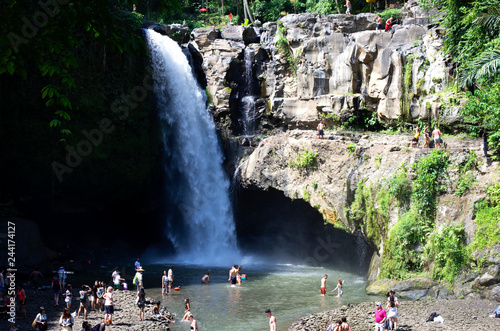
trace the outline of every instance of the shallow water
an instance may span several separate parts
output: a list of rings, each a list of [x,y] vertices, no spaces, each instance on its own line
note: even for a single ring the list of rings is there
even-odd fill
[[[190,323],[180,321],[184,313],[184,299],[189,297],[192,312],[201,330],[269,330],[268,319],[263,311],[269,307],[277,318],[278,330],[286,330],[288,326],[299,318],[310,313],[329,309],[349,303],[380,300],[380,298],[365,295],[365,280],[363,276],[326,268],[291,265],[252,264],[243,266],[243,273],[247,273],[247,280],[243,281],[241,286],[231,286],[228,282],[228,268],[212,267],[181,264],[174,264],[174,286],[181,286],[181,289],[161,298],[161,277],[163,270],[168,270],[166,264],[145,265],[144,279],[147,296],[161,301],[172,312],[176,314],[176,323],[172,325],[172,330],[189,330]],[[336,285],[336,278],[344,279],[343,298],[336,297],[337,292],[332,292]],[[320,297],[320,282],[325,273],[329,275],[327,282],[327,297]],[[201,284],[201,278],[208,270],[210,274],[210,284]]]

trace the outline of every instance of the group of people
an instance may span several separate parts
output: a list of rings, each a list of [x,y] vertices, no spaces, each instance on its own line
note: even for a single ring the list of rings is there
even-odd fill
[[[424,137],[424,143],[423,148],[430,148],[431,137],[433,139],[434,145],[437,148],[441,149],[442,147],[442,142],[443,142],[441,138],[442,133],[441,132],[436,125],[433,131],[431,133],[430,127],[428,124],[425,128],[423,133]],[[416,132],[412,139],[411,143],[411,147],[414,148],[415,143],[416,144],[416,148],[419,148],[419,139],[422,133],[419,125],[418,125],[412,130]]]
[[[342,297],[343,294],[342,287],[345,281],[346,280],[342,281],[341,279],[338,279],[337,282],[337,286],[331,291],[333,292],[337,290],[338,292],[337,298],[338,297]],[[323,278],[321,280],[320,290],[321,296],[325,296],[326,294],[326,281],[328,277],[328,276],[326,273]]]
[[[376,32],[379,33],[381,32],[383,28],[383,24],[382,23],[383,21],[380,15],[378,15],[376,19]],[[394,19],[395,18],[391,17],[390,18],[386,20],[385,29],[383,29],[387,32],[391,30]]]
[[[233,265],[229,271],[229,276],[228,280],[231,284],[232,285],[241,285],[241,281],[242,279],[246,279],[246,275],[241,273],[242,266],[234,265]]]
[[[376,302],[376,309],[374,313],[375,321],[375,331],[383,331],[387,328],[389,330],[398,330],[398,313],[399,303],[396,297],[394,296],[395,292],[391,289],[388,294],[387,303],[386,308],[384,309],[381,302]]]

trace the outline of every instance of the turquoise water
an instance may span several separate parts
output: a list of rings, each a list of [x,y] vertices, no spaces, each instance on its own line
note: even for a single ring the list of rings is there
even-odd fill
[[[174,264],[174,286],[181,286],[181,290],[161,298],[161,277],[163,270],[168,270],[170,264],[145,265],[144,279],[147,296],[159,300],[172,312],[176,314],[176,323],[172,324],[172,330],[189,330],[190,323],[180,321],[184,313],[184,299],[189,297],[191,304],[191,311],[198,322],[200,330],[269,330],[268,319],[263,311],[269,307],[277,318],[278,330],[286,330],[290,324],[308,313],[331,309],[345,304],[380,300],[381,298],[365,295],[365,277],[329,268],[291,265],[251,264],[243,267],[242,272],[247,274],[247,280],[243,281],[241,286],[233,286],[228,283],[229,266],[225,268],[180,264]],[[342,298],[336,297],[337,292],[330,292],[335,288],[337,277],[345,281]],[[325,273],[328,274],[327,287],[328,292],[326,297],[320,297],[320,282]],[[201,278],[208,270],[210,274],[210,284],[201,284]]]

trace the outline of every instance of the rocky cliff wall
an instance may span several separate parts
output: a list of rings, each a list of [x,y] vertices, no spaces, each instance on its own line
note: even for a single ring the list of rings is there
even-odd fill
[[[445,111],[443,104],[445,95],[435,96],[436,92],[443,92],[452,72],[442,52],[442,31],[438,28],[415,24],[418,20],[405,19],[403,25],[396,25],[388,32],[376,32],[375,27],[376,14],[342,15],[321,15],[309,13],[284,16],[278,23],[268,22],[261,28],[228,25],[220,29],[197,29],[193,31],[189,45],[192,52],[201,55],[203,69],[207,79],[207,92],[213,104],[217,120],[235,135],[242,134],[241,116],[242,100],[248,93],[248,79],[258,83],[259,87],[253,90],[251,94],[257,102],[256,113],[260,129],[287,128],[305,128],[314,126],[324,117],[334,118],[339,122],[347,120],[355,112],[360,112],[367,117],[375,115],[386,123],[400,119],[407,121],[436,119],[445,122],[453,122],[456,112]],[[255,55],[252,60],[250,73],[245,70],[246,61],[244,55],[245,49],[251,49]]]

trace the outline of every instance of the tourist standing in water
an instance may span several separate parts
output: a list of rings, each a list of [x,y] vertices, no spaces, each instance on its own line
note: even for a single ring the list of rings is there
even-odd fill
[[[191,313],[188,318],[191,322],[191,326],[190,327],[191,331],[199,331],[198,327],[197,322],[194,318],[194,317]]]
[[[274,315],[273,317],[271,310],[270,309],[266,309],[265,312],[268,317],[269,317],[269,321],[270,331],[276,331],[277,329],[276,319]]]
[[[166,269],[163,273],[162,280],[162,295],[167,294],[169,293],[168,282],[168,277]]]
[[[325,296],[326,292],[326,281],[328,277],[326,273],[323,278],[321,280],[321,286],[320,288],[321,296]]]
[[[342,285],[343,285],[345,281],[343,281],[340,279],[337,280],[337,285],[335,289],[331,290],[333,291],[338,290],[338,295],[336,296],[341,297],[342,297],[343,292],[342,291]]]
[[[184,310],[185,308],[185,313],[182,319],[183,321],[188,319],[191,314],[190,309],[190,303],[189,298],[185,298],[184,305],[185,303]]]
[[[237,265],[233,265],[229,272],[229,277],[228,282],[229,280],[232,285],[235,285],[237,281],[236,279],[237,273]]]
[[[168,271],[168,289],[170,292],[173,283],[174,277],[173,272],[173,268],[174,268],[172,265]]]
[[[241,285],[241,281],[242,277],[241,272],[242,266],[238,266],[236,275],[237,281],[237,285]]]
[[[203,284],[208,283],[209,283],[209,272],[207,272],[206,275],[203,276],[201,280],[201,281]]]

